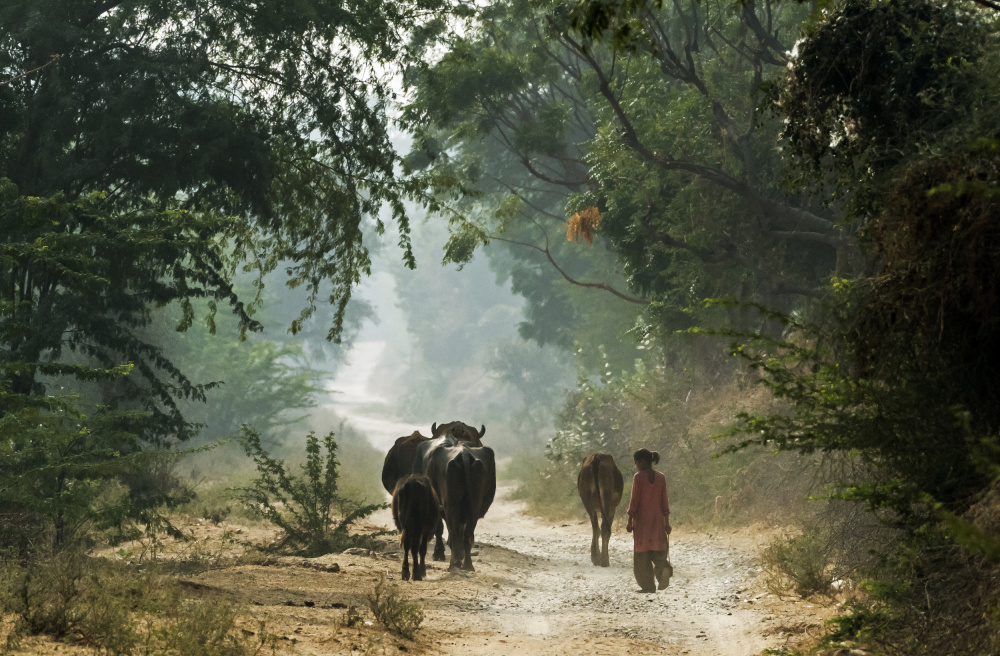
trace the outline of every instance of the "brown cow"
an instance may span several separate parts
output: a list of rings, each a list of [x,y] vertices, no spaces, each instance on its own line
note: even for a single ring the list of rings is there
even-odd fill
[[[420,474],[406,476],[399,480],[393,493],[392,504],[392,513],[395,524],[400,533],[400,542],[403,552],[403,559],[401,576],[402,580],[410,580],[410,571],[408,559],[411,554],[413,559],[413,581],[419,581],[426,577],[425,557],[429,540],[440,522],[441,511],[439,502],[428,477]]]
[[[616,465],[612,456],[608,454],[595,453],[587,456],[583,461],[582,468],[578,477],[578,491],[592,524],[592,535],[591,558],[593,565],[607,567],[609,563],[608,544],[615,512],[622,498],[624,482],[622,475]],[[602,516],[600,531],[598,525],[598,511]],[[599,532],[602,540],[600,551],[598,549],[598,538]]]
[[[412,473],[423,473],[419,466],[415,468],[414,459],[418,446],[432,438],[425,437],[418,431],[414,431],[411,435],[399,437],[389,450],[385,458],[382,473],[382,483],[387,492],[392,494],[399,480]],[[481,438],[485,433],[485,425],[478,431],[471,426],[458,421],[439,425],[435,422],[431,428],[432,435],[439,437],[450,434],[460,441],[478,447],[482,446]],[[445,561],[443,534],[443,520],[436,531],[436,543],[432,558],[437,561]]]

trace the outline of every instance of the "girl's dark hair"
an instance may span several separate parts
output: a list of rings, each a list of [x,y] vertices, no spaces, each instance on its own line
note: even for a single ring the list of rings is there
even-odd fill
[[[658,452],[652,452],[647,449],[643,448],[636,451],[633,456],[633,461],[644,461],[653,464],[659,463],[660,458]]]

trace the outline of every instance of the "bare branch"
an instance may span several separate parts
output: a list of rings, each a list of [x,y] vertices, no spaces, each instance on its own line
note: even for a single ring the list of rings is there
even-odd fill
[[[61,55],[57,54],[53,54],[47,62],[35,68],[14,76],[4,81],[0,82],[0,86],[10,84],[20,79],[23,79],[35,73],[43,70],[56,63],[61,59]]]
[[[649,305],[651,301],[644,299],[630,296],[615,289],[610,285],[606,283],[592,283],[579,281],[572,277],[563,269],[559,266],[553,257],[547,245],[544,248],[530,243],[498,237],[492,236],[491,239],[525,247],[532,249],[544,254],[550,263],[562,276],[565,280],[574,285],[589,288],[600,289],[608,292],[621,299],[634,304],[645,305]]]
[[[992,0],[971,0],[975,3],[987,8],[991,9],[995,11],[1000,11],[1000,3],[996,2]]]

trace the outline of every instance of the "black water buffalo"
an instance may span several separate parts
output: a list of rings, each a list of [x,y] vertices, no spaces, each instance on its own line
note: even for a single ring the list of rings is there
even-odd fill
[[[414,431],[411,435],[398,438],[388,452],[385,459],[382,472],[382,483],[387,492],[392,494],[398,481],[403,477],[411,473],[420,473],[414,467],[414,457],[418,445],[431,439],[422,435],[419,431]],[[467,442],[472,446],[482,447],[481,437],[485,434],[485,425],[478,431],[462,422],[454,421],[446,424],[432,424],[431,431],[433,437],[442,437],[451,432],[457,440]]]
[[[423,473],[423,464],[415,462],[416,451],[419,445],[433,439],[424,436],[418,431],[414,431],[411,435],[399,437],[387,453],[382,470],[382,483],[387,492],[392,494],[398,481],[405,476],[412,473]],[[436,437],[443,437],[449,434],[456,440],[466,442],[473,446],[482,447],[481,437],[485,434],[485,425],[478,431],[471,426],[459,421],[454,421],[444,424],[432,423],[431,432]],[[445,561],[443,533],[444,524],[442,520],[436,530],[436,541],[433,556],[434,561]]]
[[[417,446],[431,438],[424,437],[419,431],[414,431],[411,435],[399,437],[388,451],[384,461],[382,473],[382,482],[384,487],[390,494],[394,492],[397,482],[405,476],[413,473],[413,464]]]
[[[609,566],[608,544],[615,512],[622,498],[623,492],[623,478],[611,455],[597,453],[588,455],[584,460],[578,478],[578,491],[592,524],[591,561],[596,566]],[[598,549],[598,534],[602,537],[602,547]],[[600,532],[598,526],[598,513],[602,516]]]
[[[481,440],[485,433],[485,425],[478,431],[471,426],[459,421],[453,421],[448,423],[438,425],[435,421],[431,428],[432,438],[442,437],[450,433],[458,440],[466,442],[473,446],[483,446]]]
[[[392,503],[392,513],[397,530],[401,533],[400,541],[403,552],[403,559],[401,575],[402,580],[410,580],[409,555],[413,560],[413,581],[421,581],[426,575],[425,558],[429,539],[439,524],[441,511],[439,501],[428,477],[419,474],[405,476],[399,480],[393,492]]]
[[[456,439],[454,435],[447,435],[418,444],[415,463],[430,480],[439,498],[448,530],[451,553],[450,567],[474,571],[470,553],[475,543],[474,533],[478,520],[485,516],[495,496],[496,484],[496,472],[494,452],[490,447],[475,447]],[[438,555],[438,546],[443,560],[443,546],[439,542],[435,547],[435,560]]]

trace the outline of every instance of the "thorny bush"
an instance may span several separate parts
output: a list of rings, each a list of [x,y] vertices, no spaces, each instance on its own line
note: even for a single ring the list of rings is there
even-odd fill
[[[284,531],[284,535],[277,545],[279,549],[292,548],[298,555],[317,556],[359,546],[372,548],[372,541],[378,534],[363,536],[349,534],[351,525],[380,509],[387,508],[387,504],[357,504],[341,496],[338,491],[338,462],[336,458],[337,445],[332,431],[321,440],[311,431],[306,438],[306,461],[301,466],[302,474],[296,477],[286,467],[284,461],[273,458],[262,448],[260,436],[254,429],[243,425],[240,439],[246,453],[255,461],[259,475],[249,486],[241,490],[244,504]]]

